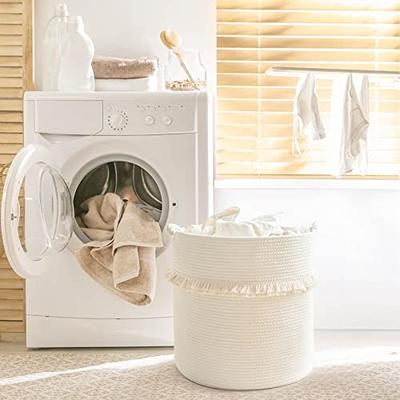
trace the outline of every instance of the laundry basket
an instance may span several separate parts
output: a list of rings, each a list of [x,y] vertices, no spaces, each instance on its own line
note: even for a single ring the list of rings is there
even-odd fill
[[[301,379],[310,372],[312,363],[313,333],[313,310],[312,293],[313,281],[309,262],[314,232],[296,235],[258,238],[226,238],[175,232],[173,269],[168,272],[168,277],[174,288],[175,359],[178,370],[190,380],[211,387],[236,390],[271,388],[291,383]]]

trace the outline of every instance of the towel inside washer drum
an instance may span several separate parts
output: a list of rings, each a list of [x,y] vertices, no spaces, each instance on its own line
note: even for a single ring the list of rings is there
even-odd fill
[[[82,180],[79,184],[74,196],[74,207],[77,213],[79,213],[80,207],[84,201],[94,196],[104,194],[110,192],[116,192],[117,186],[117,171],[116,164],[112,162],[100,165],[89,172]]]
[[[136,195],[139,200],[145,205],[153,209],[162,210],[162,196],[159,188],[156,182],[152,176],[145,170],[136,164],[133,168],[132,179],[132,185]]]

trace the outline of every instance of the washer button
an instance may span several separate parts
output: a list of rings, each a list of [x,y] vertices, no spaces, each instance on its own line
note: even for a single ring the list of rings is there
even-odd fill
[[[155,118],[153,116],[149,115],[148,114],[145,118],[145,120],[144,120],[146,125],[153,125],[155,122]]]
[[[164,116],[163,116],[162,120],[163,124],[168,126],[172,124],[173,120],[172,117],[168,116],[168,115]]]

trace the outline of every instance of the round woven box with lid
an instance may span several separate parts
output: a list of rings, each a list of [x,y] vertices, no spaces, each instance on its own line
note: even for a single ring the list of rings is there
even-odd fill
[[[181,233],[176,233],[174,239],[174,268],[168,272],[168,278],[174,286],[174,308],[175,358],[177,367],[182,374],[192,381],[211,387],[236,390],[244,390],[270,388],[292,383],[306,376],[311,371],[313,342],[313,309],[312,294],[313,280],[310,267],[310,261],[313,233],[263,238],[227,238]]]

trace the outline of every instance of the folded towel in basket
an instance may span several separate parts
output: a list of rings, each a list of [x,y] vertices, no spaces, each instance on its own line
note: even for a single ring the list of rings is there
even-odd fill
[[[155,57],[142,57],[134,59],[99,56],[95,56],[92,62],[93,71],[96,79],[122,79],[143,78],[147,78],[151,76],[156,72],[158,64],[158,59]]]
[[[154,297],[157,273],[156,268],[155,248],[162,247],[162,236],[159,224],[136,204],[132,202],[125,202],[117,195],[113,193],[108,194],[95,196],[85,201],[82,205],[83,213],[77,220],[78,224],[91,241],[83,245],[76,253],[81,266],[90,276],[103,286],[130,303],[138,305],[150,304]]]
[[[262,215],[250,220],[237,221],[236,219],[240,211],[239,207],[230,207],[221,212],[209,217],[203,225],[191,225],[185,228],[172,224],[169,225],[169,229],[172,233],[177,232],[183,232],[202,235],[209,235],[223,237],[265,237],[272,236],[293,235],[310,232],[316,230],[316,225],[314,221],[299,220],[293,216],[288,216],[282,213],[278,213]]]

